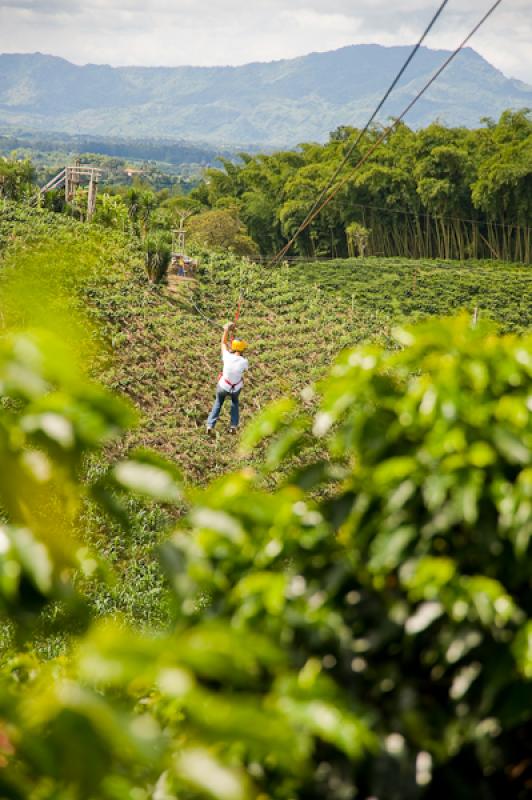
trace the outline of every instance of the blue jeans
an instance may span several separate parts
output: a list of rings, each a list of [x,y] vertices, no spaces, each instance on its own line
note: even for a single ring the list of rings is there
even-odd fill
[[[221,410],[225,400],[228,396],[231,397],[231,427],[238,427],[239,423],[239,400],[240,390],[234,393],[220,389],[218,386],[216,393],[216,398],[207,422],[208,427],[213,428],[218,420],[220,415]]]

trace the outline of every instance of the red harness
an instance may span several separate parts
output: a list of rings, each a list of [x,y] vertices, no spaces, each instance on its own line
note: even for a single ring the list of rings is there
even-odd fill
[[[233,392],[235,387],[244,382],[242,379],[236,383],[231,383],[228,379],[223,376],[223,373],[220,373],[219,376],[218,381],[222,380],[231,387],[230,391]]]

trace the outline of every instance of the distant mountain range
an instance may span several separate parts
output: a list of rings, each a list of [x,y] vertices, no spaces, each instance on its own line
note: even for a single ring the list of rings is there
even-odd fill
[[[234,67],[117,68],[95,65],[77,66],[61,58],[38,54],[0,54],[0,123],[30,130],[51,131],[102,136],[165,137],[230,146],[238,145],[291,146],[303,141],[324,141],[330,132],[342,124],[357,125],[364,123],[408,54],[410,47],[385,47],[377,45],[356,45],[329,52],[312,54],[294,59]],[[472,49],[465,49],[406,118],[408,125],[421,127],[437,119],[450,125],[475,127],[484,116],[496,117],[507,108],[532,107],[532,87],[505,76]],[[447,51],[422,48],[381,114],[381,119],[398,114],[448,55]]]

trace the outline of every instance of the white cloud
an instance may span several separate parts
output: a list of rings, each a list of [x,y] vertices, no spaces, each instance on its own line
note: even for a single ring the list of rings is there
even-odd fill
[[[293,57],[317,50],[327,50],[354,43],[411,44],[417,39],[438,5],[439,0],[350,0],[329,0],[325,7],[321,0],[212,0],[202,5],[193,0],[82,0],[0,0],[0,52],[45,52],[63,56],[77,63],[104,63],[131,65],[240,64],[252,61]],[[506,0],[470,45],[507,74],[532,82],[532,0]],[[462,0],[451,0],[427,42],[428,46],[454,48],[491,4],[491,0],[469,0],[466,11]]]

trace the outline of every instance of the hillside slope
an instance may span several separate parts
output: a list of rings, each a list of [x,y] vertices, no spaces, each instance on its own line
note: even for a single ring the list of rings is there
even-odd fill
[[[332,51],[268,63],[255,63],[238,67],[114,68],[103,65],[76,66],[62,59],[44,55],[0,55],[0,112],[3,122],[31,128],[100,135],[169,136],[222,144],[294,145],[304,140],[322,140],[340,124],[362,124],[407,56],[410,48],[355,45]],[[468,47],[413,110],[407,121],[414,126],[425,126],[437,118],[450,125],[474,126],[485,116],[498,117],[504,109],[532,106],[532,87],[508,78]],[[422,48],[381,116],[397,115],[449,54],[445,51]]]
[[[152,285],[146,279],[141,254],[134,241],[96,226],[83,226],[61,215],[31,212],[12,205],[0,221],[0,258],[4,241],[6,267],[16,264],[26,269],[58,271],[59,262],[78,261],[78,271],[72,270],[69,291],[77,295],[76,306],[87,309],[110,348],[89,367],[110,386],[131,399],[141,414],[141,424],[125,446],[148,445],[177,461],[190,482],[202,482],[236,464],[237,442],[228,433],[227,409],[214,442],[205,437],[205,421],[212,402],[220,361],[219,345],[222,322],[233,318],[240,293],[244,298],[238,330],[250,343],[250,375],[242,398],[244,423],[273,398],[299,391],[322,376],[340,349],[369,338],[388,342],[392,325],[432,314],[443,315],[479,307],[481,315],[495,318],[505,330],[523,330],[532,326],[532,284],[530,267],[489,262],[430,262],[374,258],[285,265],[275,269],[251,264],[229,254],[203,253],[200,284],[192,293],[185,284],[182,296],[173,296],[161,285]],[[53,315],[40,308],[41,318],[29,322],[54,326]]]
[[[89,313],[91,324],[84,332],[86,366],[92,374],[131,400],[139,412],[140,422],[119,448],[150,447],[176,462],[188,484],[198,485],[237,467],[258,463],[240,455],[238,438],[228,434],[228,408],[224,410],[214,441],[206,437],[205,421],[213,399],[220,359],[220,330],[204,318],[220,323],[233,317],[240,292],[245,296],[239,331],[250,343],[250,376],[242,396],[244,425],[271,400],[298,392],[323,375],[341,348],[367,339],[389,341],[393,323],[431,314],[445,314],[479,306],[483,315],[493,316],[507,331],[532,327],[532,285],[530,268],[492,263],[447,263],[370,259],[284,266],[274,270],[248,264],[230,255],[203,254],[201,284],[192,295],[185,289],[181,297],[170,296],[164,287],[148,284],[139,250],[131,239],[95,226],[84,226],[60,215],[30,211],[8,205],[0,217],[0,297],[4,278],[18,280],[22,299],[11,313],[16,324],[44,326],[65,336],[77,336],[64,328],[61,314],[66,299],[60,295],[67,288],[69,312]],[[122,530],[97,516],[84,520],[92,542],[114,565],[123,580],[93,599],[98,610],[123,610],[139,621],[155,624],[165,621],[168,598],[153,549],[164,537],[171,522],[162,509],[140,506],[135,511],[133,530],[125,537]],[[56,307],[40,303],[40,286],[46,285]],[[0,333],[9,320],[3,299]]]

